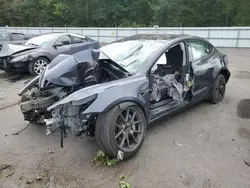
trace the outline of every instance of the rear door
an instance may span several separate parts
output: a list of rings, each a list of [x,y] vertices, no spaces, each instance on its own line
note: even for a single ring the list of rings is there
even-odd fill
[[[194,40],[188,40],[189,62],[190,60],[191,67],[194,77],[194,99],[198,100],[205,97],[208,93],[210,89],[213,76],[214,64],[216,60],[213,55],[214,49],[214,47],[210,44],[202,40],[196,39]]]
[[[91,39],[87,37],[79,35],[72,35],[74,34],[70,35],[72,39],[71,52],[72,54],[82,51],[92,48],[90,49],[99,49],[100,47],[98,42]]]

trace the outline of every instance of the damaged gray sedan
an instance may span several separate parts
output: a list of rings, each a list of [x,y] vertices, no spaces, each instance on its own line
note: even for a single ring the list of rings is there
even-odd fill
[[[116,41],[98,50],[88,50],[71,56],[60,55],[50,64],[42,75],[30,81],[20,93],[22,97],[21,108],[27,120],[45,121],[48,135],[59,129],[61,130],[62,141],[67,134],[67,130],[71,131],[74,136],[80,136],[84,133],[91,137],[95,136],[100,147],[109,157],[116,157],[119,152],[123,152],[123,158],[128,159],[137,153],[141,146],[145,137],[148,124],[162,117],[173,113],[206,99],[215,105],[223,100],[226,88],[230,75],[227,56],[219,51],[207,41],[201,38],[183,35],[143,35],[139,34]]]

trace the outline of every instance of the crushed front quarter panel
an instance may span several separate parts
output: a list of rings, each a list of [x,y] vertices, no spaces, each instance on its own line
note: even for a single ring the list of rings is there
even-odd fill
[[[148,81],[146,77],[142,75],[136,75],[130,77],[106,83],[96,85],[85,88],[79,90],[53,105],[48,108],[48,111],[52,110],[59,106],[64,105],[73,101],[75,104],[82,99],[89,97],[96,94],[98,95],[95,101],[83,112],[84,114],[93,113],[100,113],[113,104],[116,104],[116,102],[129,101],[133,101],[138,103],[143,106],[147,106],[147,102],[144,97],[140,94],[140,90],[145,90],[144,86],[147,84],[148,86]]]

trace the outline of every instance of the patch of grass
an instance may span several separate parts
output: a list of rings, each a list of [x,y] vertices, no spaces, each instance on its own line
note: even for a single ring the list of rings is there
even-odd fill
[[[112,166],[116,164],[117,164],[118,160],[116,159],[109,158],[109,157],[105,155],[103,151],[98,151],[96,155],[92,161],[91,160],[91,165],[93,166],[97,165]]]
[[[122,188],[131,188],[131,185],[128,183],[127,183],[124,181],[125,177],[126,176],[122,175],[120,177],[119,187]]]

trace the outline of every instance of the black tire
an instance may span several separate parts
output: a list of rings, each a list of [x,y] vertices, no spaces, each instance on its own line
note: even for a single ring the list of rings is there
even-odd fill
[[[226,89],[226,80],[224,76],[225,75],[219,74],[217,77],[215,82],[211,90],[211,95],[210,93],[209,101],[213,104],[217,104],[221,102],[224,98],[225,93]]]
[[[49,60],[47,58],[41,57],[39,57],[33,60],[33,61],[29,63],[28,68],[29,72],[32,76],[36,76],[42,73],[42,69],[40,73],[39,72],[35,70],[36,63],[40,61],[41,62],[42,62],[46,63],[46,67],[49,63]]]
[[[99,115],[96,123],[96,127],[95,131],[96,137],[97,142],[105,154],[110,157],[116,158],[119,150],[123,152],[123,159],[125,160],[130,158],[136,154],[139,150],[142,144],[143,144],[144,138],[146,134],[147,124],[144,113],[139,106],[135,105],[133,106],[129,106],[121,110],[119,106],[117,106],[104,113]],[[125,111],[129,114],[127,119],[129,123],[126,124],[121,121],[121,116]],[[118,146],[118,141],[124,139],[126,136],[126,140]],[[119,137],[115,138],[121,131],[122,131]],[[118,124],[118,120],[122,124],[125,126]],[[137,115],[133,116],[135,111]],[[120,127],[124,126],[124,130]],[[126,145],[129,148],[125,148]],[[120,132],[117,134],[115,133]],[[129,144],[131,147],[130,149]]]

